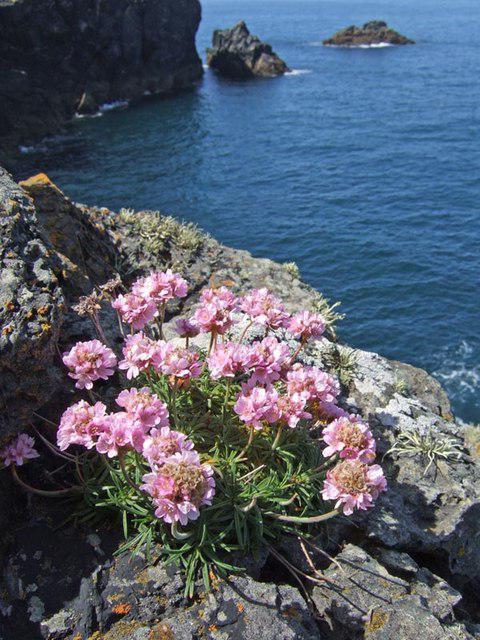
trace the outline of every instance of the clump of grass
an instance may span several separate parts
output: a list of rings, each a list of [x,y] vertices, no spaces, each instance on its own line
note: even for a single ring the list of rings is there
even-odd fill
[[[385,455],[395,453],[400,456],[406,456],[413,457],[420,456],[425,462],[424,476],[433,465],[437,468],[439,460],[460,460],[463,454],[462,449],[456,438],[446,436],[431,428],[426,429],[428,430],[423,431],[411,429],[401,432],[398,436],[393,446],[387,451]]]
[[[406,379],[401,376],[397,374],[395,378],[393,386],[394,388],[394,392],[401,395],[405,394],[408,388],[408,385]]]
[[[313,304],[313,310],[321,314],[325,320],[327,330],[333,338],[337,338],[336,329],[336,324],[344,318],[346,314],[339,313],[338,308],[342,303],[338,301],[332,304],[318,291]]]
[[[158,256],[170,251],[173,246],[192,253],[201,247],[207,236],[199,230],[195,224],[181,222],[170,216],[165,216],[157,211],[134,212],[130,209],[122,209],[119,214],[121,221],[132,228],[133,232],[143,240],[143,245],[146,253]]]
[[[345,387],[349,387],[353,381],[358,367],[357,360],[357,356],[355,350],[345,347],[340,348],[336,345],[332,345],[328,352],[323,355],[323,359],[329,370],[335,373],[340,381]]]
[[[282,265],[285,270],[288,274],[294,278],[299,279],[300,277],[300,271],[298,265],[293,261],[289,261],[291,262],[286,262]]]

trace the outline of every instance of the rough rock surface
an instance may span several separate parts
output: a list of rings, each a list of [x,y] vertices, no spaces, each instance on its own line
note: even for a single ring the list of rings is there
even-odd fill
[[[85,114],[96,112],[103,103],[140,98],[145,93],[163,93],[189,86],[202,75],[202,66],[195,47],[195,36],[201,13],[199,0],[116,0],[112,2],[98,2],[94,0],[3,0],[0,5],[0,163],[4,163],[7,155],[16,151],[18,143],[25,145],[56,132],[78,112]]]
[[[208,65],[222,75],[230,78],[237,79],[257,77],[273,77],[283,74],[289,70],[285,62],[279,58],[269,45],[264,43],[256,36],[251,35],[245,23],[241,21],[233,29],[217,30],[213,33],[212,48],[207,50],[207,61]]]
[[[339,517],[320,529],[315,542],[322,552],[312,550],[312,562],[326,573],[322,582],[302,593],[279,562],[267,554],[248,562],[250,575],[217,584],[213,594],[190,601],[183,600],[180,575],[158,563],[111,556],[119,541],[120,530],[100,531],[91,528],[53,527],[67,515],[65,506],[50,506],[11,486],[4,472],[0,494],[4,583],[0,587],[0,640],[70,639],[225,639],[257,637],[259,628],[265,638],[344,640],[362,638],[416,640],[422,634],[429,640],[479,638],[477,595],[480,584],[480,476],[478,434],[453,419],[445,392],[424,371],[360,350],[350,359],[348,348],[326,339],[304,354],[305,362],[315,362],[338,374],[342,382],[341,404],[368,419],[375,434],[390,489],[372,510],[351,519]],[[266,285],[285,300],[290,309],[322,305],[322,298],[284,266],[223,246],[194,228],[154,212],[120,211],[117,215],[105,209],[74,204],[42,174],[17,186],[4,171],[0,175],[1,273],[0,396],[5,404],[1,411],[0,442],[39,412],[54,419],[73,398],[72,385],[65,379],[56,349],[63,350],[75,340],[93,336],[92,327],[70,309],[77,297],[118,273],[126,284],[145,270],[173,265],[193,284],[191,292],[171,313],[191,312],[201,288],[210,281],[229,283],[235,291]],[[402,433],[432,434],[437,445],[451,440],[461,454],[439,459],[427,470],[427,457],[389,451]],[[304,572],[312,571],[296,538],[279,541],[280,552]],[[47,478],[44,465],[32,463],[23,472],[41,485]],[[118,339],[114,315],[105,315],[111,344]]]
[[[323,45],[330,45],[352,47],[359,46],[385,44],[398,45],[415,44],[414,41],[402,35],[393,29],[389,28],[386,22],[382,21],[371,21],[366,23],[361,28],[353,25],[339,31],[330,38],[323,41]]]

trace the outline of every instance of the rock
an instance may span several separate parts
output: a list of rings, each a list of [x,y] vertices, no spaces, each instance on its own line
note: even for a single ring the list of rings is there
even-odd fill
[[[44,404],[58,387],[61,377],[53,365],[56,354],[56,347],[63,321],[65,299],[55,268],[48,246],[41,234],[33,203],[23,190],[16,185],[5,171],[0,169],[0,394],[2,406],[0,413],[0,442],[2,443],[20,427],[31,420],[33,411]]]
[[[420,570],[408,581],[391,574],[382,565],[363,550],[353,545],[348,545],[335,559],[325,573],[327,581],[323,587],[314,587],[313,598],[319,612],[329,623],[333,637],[337,640],[352,640],[364,638],[415,640],[419,637],[426,637],[435,640],[445,638],[466,640],[473,637],[461,623],[456,622],[453,609],[461,600],[461,595],[436,576],[425,570]]]
[[[279,58],[269,45],[264,43],[256,36],[251,35],[245,23],[241,21],[233,29],[217,30],[213,33],[212,48],[207,50],[207,61],[208,65],[222,75],[229,78],[238,79],[257,77],[272,77],[284,74],[289,70],[285,62]]]
[[[415,44],[414,41],[400,34],[396,31],[388,27],[387,23],[382,21],[372,21],[365,23],[362,28],[353,25],[339,31],[330,38],[323,41],[323,45],[332,46],[355,47],[362,46],[370,46],[382,44],[398,45]]]
[[[56,132],[78,112],[83,115],[96,113],[102,104],[140,99],[144,94],[166,93],[190,86],[203,74],[202,64],[195,47],[195,36],[201,16],[199,0],[122,0],[96,3],[89,0],[65,0],[55,3],[45,0],[4,0],[0,6],[0,165],[13,157],[19,144],[27,145]]]

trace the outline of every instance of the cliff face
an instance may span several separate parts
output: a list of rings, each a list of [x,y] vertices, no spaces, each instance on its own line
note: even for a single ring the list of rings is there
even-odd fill
[[[203,74],[202,65],[195,46],[195,36],[201,16],[199,0],[0,0],[0,162],[20,144],[26,144],[56,131],[78,111],[84,113],[95,112],[102,103],[139,98],[145,93],[163,93],[189,86]]]

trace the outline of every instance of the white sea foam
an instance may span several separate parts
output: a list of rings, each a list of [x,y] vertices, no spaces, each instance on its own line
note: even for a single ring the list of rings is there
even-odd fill
[[[386,42],[381,42],[379,43],[366,44],[350,45],[336,45],[334,44],[324,45],[330,48],[353,49],[374,49],[392,47],[396,45]],[[319,42],[317,43],[309,43],[313,46],[319,46],[323,43]]]
[[[296,76],[308,74],[312,72],[312,70],[310,69],[293,69],[291,70],[286,72],[285,75],[288,76]]]
[[[36,151],[36,147],[34,146],[29,146],[19,145],[18,149],[21,154],[28,154],[33,153]]]
[[[204,70],[208,70],[209,69],[209,65],[205,64],[202,65]]]
[[[96,112],[92,114],[81,114],[77,112],[74,114],[75,119],[96,118],[103,116],[103,113],[99,111]]]
[[[113,110],[125,108],[129,106],[129,101],[127,100],[119,100],[108,103],[105,103],[101,105],[100,104],[99,111],[102,113],[107,112]]]
[[[311,46],[318,47],[323,46],[323,42],[321,41],[314,41],[307,43]]]
[[[456,348],[445,350],[443,354],[440,354],[441,362],[432,373],[446,388],[452,397],[462,398],[469,397],[474,394],[477,394],[480,389],[480,365],[476,364],[474,350],[473,346],[463,339]]]

